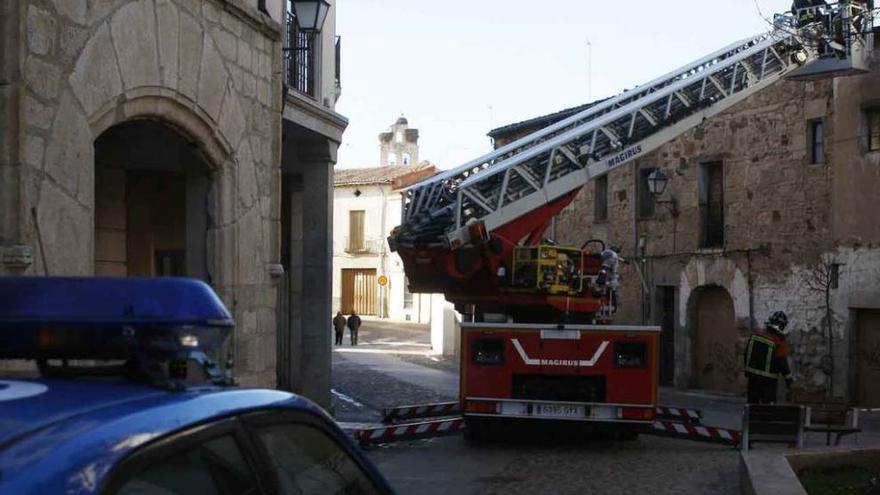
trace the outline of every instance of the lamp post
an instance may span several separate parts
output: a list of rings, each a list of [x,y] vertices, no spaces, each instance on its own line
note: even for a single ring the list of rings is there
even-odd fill
[[[663,195],[668,185],[669,179],[662,170],[658,168],[648,176],[647,181],[649,191],[654,199],[655,204],[666,204],[673,218],[678,218],[679,212],[676,197],[671,197],[667,200],[659,200],[658,198]]]
[[[331,4],[326,0],[293,0],[291,3],[298,27],[300,31],[308,33],[316,33],[321,31]]]

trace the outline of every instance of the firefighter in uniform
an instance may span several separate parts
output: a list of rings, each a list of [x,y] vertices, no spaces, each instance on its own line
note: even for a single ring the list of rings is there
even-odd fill
[[[775,311],[768,320],[765,329],[758,329],[753,332],[746,347],[745,356],[745,373],[748,380],[748,403],[762,403],[767,404],[776,402],[778,377],[782,376],[785,380],[787,388],[790,392],[792,381],[788,358],[789,353],[786,328],[788,324],[787,315],[781,311]]]

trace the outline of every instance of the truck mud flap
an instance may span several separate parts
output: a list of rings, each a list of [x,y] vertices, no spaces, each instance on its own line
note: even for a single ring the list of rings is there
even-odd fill
[[[371,445],[428,438],[458,434],[465,430],[464,418],[457,418],[445,419],[403,424],[392,426],[359,430],[354,432],[354,438],[362,445]]]
[[[644,433],[675,438],[736,446],[740,444],[741,438],[741,432],[736,430],[732,430],[721,428],[668,421],[654,421],[652,428]]]
[[[461,408],[459,402],[448,402],[401,406],[397,407],[386,408],[382,410],[383,423],[393,423],[397,421],[415,419],[461,415]]]

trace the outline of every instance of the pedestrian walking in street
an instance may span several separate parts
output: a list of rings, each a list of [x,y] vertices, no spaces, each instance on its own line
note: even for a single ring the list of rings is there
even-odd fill
[[[349,327],[350,335],[350,344],[355,347],[358,343],[358,330],[361,325],[361,319],[353,309],[352,312],[347,321],[347,326]]]
[[[346,325],[346,319],[342,312],[338,311],[336,315],[333,319],[333,324],[335,335],[335,345],[342,345],[343,336]]]
[[[788,324],[788,317],[783,311],[775,311],[768,320],[765,329],[756,329],[752,334],[747,344],[744,358],[745,362],[745,373],[748,380],[747,403],[768,404],[777,402],[777,390],[778,380],[780,376],[784,378],[788,392],[790,393],[792,384],[792,376],[788,360],[789,352],[786,328]]]

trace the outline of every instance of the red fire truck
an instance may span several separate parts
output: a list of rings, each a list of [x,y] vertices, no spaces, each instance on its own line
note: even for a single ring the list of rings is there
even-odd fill
[[[652,81],[604,101],[461,166],[425,180],[405,191],[402,221],[388,239],[390,248],[401,256],[412,292],[442,292],[464,316],[461,339],[461,404],[470,430],[497,419],[593,421],[631,429],[650,422],[657,402],[658,362],[658,328],[610,326],[617,304],[618,252],[593,239],[577,247],[559,247],[544,237],[554,217],[568,205],[587,182],[650,153],[667,142],[782,79],[807,80],[866,73],[873,48],[873,10],[868,2],[849,1],[815,6],[795,6],[792,12],[776,16],[774,31],[738,41]],[[648,180],[660,191],[668,178],[656,171]]]

